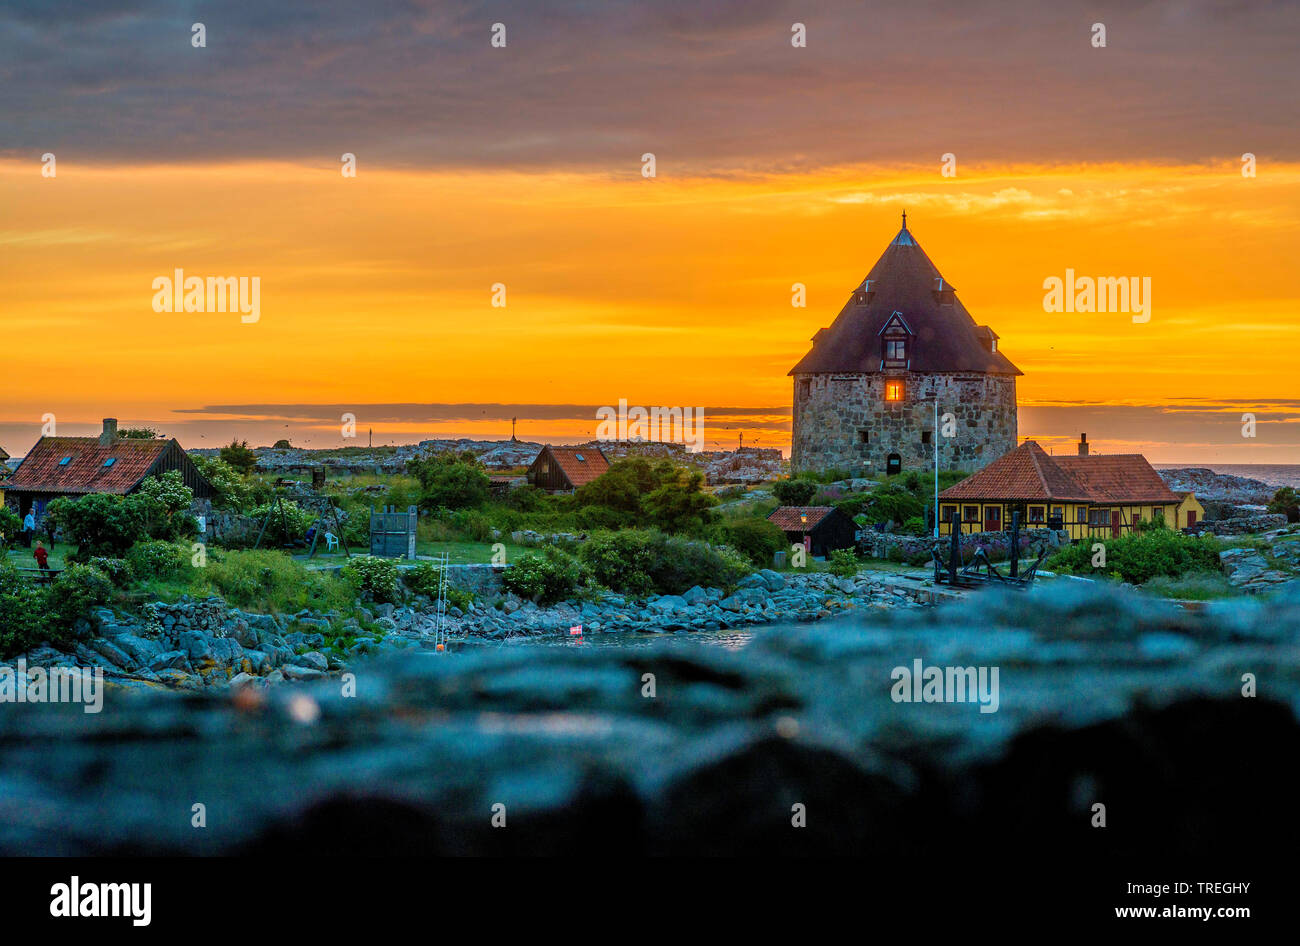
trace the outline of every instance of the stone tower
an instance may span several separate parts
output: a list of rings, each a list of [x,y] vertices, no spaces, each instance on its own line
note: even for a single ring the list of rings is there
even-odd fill
[[[976,323],[957,298],[954,287],[942,276],[908,230],[905,212],[902,227],[830,326],[816,332],[811,349],[790,372],[794,380],[791,467],[795,471],[835,468],[861,474],[933,470],[936,440],[940,469],[976,470],[1017,446],[1016,376],[1022,374],[1000,351],[996,332]],[[934,401],[938,398],[939,430],[935,432]]]

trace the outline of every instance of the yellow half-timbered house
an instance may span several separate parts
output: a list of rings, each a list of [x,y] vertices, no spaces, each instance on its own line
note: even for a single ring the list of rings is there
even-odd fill
[[[1117,538],[1130,532],[1142,521],[1161,517],[1171,527],[1177,528],[1187,524],[1178,511],[1190,508],[1185,494],[1174,493],[1142,455],[1089,455],[1086,437],[1080,439],[1078,456],[1050,456],[1035,442],[1027,441],[939,495],[941,534],[949,535],[954,514],[959,515],[962,532],[997,531],[1010,528],[1012,514],[1019,511],[1022,528],[1054,528],[1067,530],[1072,539],[1099,537]]]

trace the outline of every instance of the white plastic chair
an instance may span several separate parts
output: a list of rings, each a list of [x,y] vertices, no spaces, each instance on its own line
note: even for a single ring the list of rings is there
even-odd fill
[[[327,551],[333,551],[338,547],[339,543],[338,537],[330,532],[326,532],[325,537],[327,544]]]

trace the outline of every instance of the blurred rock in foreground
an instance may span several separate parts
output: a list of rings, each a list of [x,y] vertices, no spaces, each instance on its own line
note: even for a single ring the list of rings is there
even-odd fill
[[[74,706],[0,704],[0,854],[212,853],[283,854],[700,853],[845,853],[911,864],[968,857],[973,870],[990,857],[1106,859],[1136,851],[1246,857],[1265,848],[1292,850],[1300,835],[1293,762],[1300,747],[1300,599],[1224,603],[1197,613],[1098,587],[979,599],[969,604],[767,631],[739,652],[684,639],[645,647],[500,647],[453,655],[399,655],[356,667],[356,698],[342,697],[339,680],[261,692],[180,694],[111,692],[98,716]],[[999,709],[983,714],[975,703],[893,702],[891,670],[920,658],[925,666],[998,667]],[[1243,674],[1254,674],[1258,697],[1242,697]],[[1106,828],[1090,827],[1096,803],[1106,805]],[[791,827],[794,805],[806,806],[806,828]],[[206,806],[206,828],[191,827],[195,804]],[[505,805],[506,827],[492,827],[493,806]],[[654,674],[654,698],[644,697],[645,674]]]

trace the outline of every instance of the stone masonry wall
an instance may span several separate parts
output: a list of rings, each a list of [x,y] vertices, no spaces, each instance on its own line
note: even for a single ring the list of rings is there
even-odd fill
[[[921,399],[938,393],[940,417],[949,412],[956,416],[956,432],[952,438],[940,437],[940,468],[973,472],[1017,446],[1016,378],[981,374],[804,374],[795,378],[791,463],[792,472],[838,468],[870,474],[885,471],[889,454],[900,454],[903,471],[933,469],[933,444],[922,444],[922,433],[934,429],[933,403]],[[900,402],[885,401],[884,382],[898,378],[905,382],[905,398]],[[869,442],[862,443],[861,433],[865,431]]]

